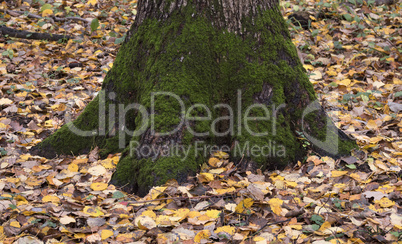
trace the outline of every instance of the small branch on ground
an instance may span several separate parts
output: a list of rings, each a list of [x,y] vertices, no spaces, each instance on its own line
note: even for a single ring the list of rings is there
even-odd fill
[[[64,18],[53,16],[49,16],[51,22],[54,24],[54,21],[61,22],[72,20],[73,21],[80,21],[84,22],[89,28],[91,22],[89,20],[79,17],[62,17]],[[17,17],[21,15],[25,15],[30,18],[34,18],[39,19],[43,18],[42,16],[30,13],[26,13],[22,11],[12,10],[6,10],[0,9],[0,12],[7,13],[12,16]]]
[[[68,40],[69,39],[74,39],[74,37],[65,35],[52,34],[46,33],[38,33],[30,32],[22,30],[17,30],[1,25],[0,26],[0,35],[18,38],[30,39],[39,40],[58,41],[64,39]]]
[[[258,234],[266,227],[273,225],[285,223],[289,222],[292,218],[289,218],[289,219],[281,221],[279,221],[271,223],[268,222],[264,225],[258,230],[252,234],[250,234],[250,235],[246,240],[250,239]]]

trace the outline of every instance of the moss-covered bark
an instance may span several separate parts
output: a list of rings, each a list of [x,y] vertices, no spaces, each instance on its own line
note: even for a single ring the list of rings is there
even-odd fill
[[[316,147],[318,152],[335,155],[346,154],[356,145],[346,137],[338,135],[337,128],[332,128],[328,134],[327,116],[322,109],[306,115],[302,112],[316,98],[312,85],[309,81],[289,36],[286,24],[275,1],[243,0],[203,1],[169,1],[143,0],[139,5],[139,14],[119,52],[113,67],[107,75],[100,94],[73,124],[86,131],[95,130],[95,134],[84,137],[72,133],[66,125],[33,149],[42,155],[60,153],[80,153],[98,144],[104,154],[125,149],[112,179],[112,183],[143,195],[151,186],[161,184],[172,177],[184,182],[188,175],[194,174],[199,166],[209,155],[212,146],[216,145],[229,150],[233,158],[244,157],[244,161],[262,168],[281,168],[302,158],[306,154],[296,131],[300,131],[321,139],[330,137],[339,150],[325,150],[321,144]],[[154,132],[168,132],[181,125],[175,133],[163,135]],[[238,9],[229,6],[229,2],[236,2]],[[134,134],[125,132],[135,130]],[[97,115],[102,109],[102,116]]]

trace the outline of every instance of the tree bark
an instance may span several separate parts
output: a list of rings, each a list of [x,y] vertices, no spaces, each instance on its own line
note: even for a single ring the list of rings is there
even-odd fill
[[[61,154],[88,152],[93,146],[99,146],[103,155],[119,151],[123,152],[111,182],[127,191],[143,195],[153,186],[165,183],[169,179],[174,178],[181,182],[185,181],[189,175],[193,175],[214,149],[227,150],[235,162],[241,161],[243,166],[251,168],[279,169],[303,159],[307,151],[302,137],[310,140],[315,151],[321,154],[335,156],[346,155],[357,145],[342,132],[337,129],[317,102],[315,93],[302,65],[289,35],[286,23],[280,13],[277,0],[139,0],[137,18],[129,31],[112,68],[107,75],[100,93],[74,122],[70,122],[34,148],[31,152],[49,157]],[[176,129],[175,133],[166,133]]]

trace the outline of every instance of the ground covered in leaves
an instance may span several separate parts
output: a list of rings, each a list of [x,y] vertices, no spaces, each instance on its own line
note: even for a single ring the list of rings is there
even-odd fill
[[[63,124],[66,113],[78,114],[99,90],[103,79],[112,64],[125,32],[134,20],[136,1],[55,1],[3,1],[0,6],[0,24],[11,28],[74,36],[75,40],[64,42],[51,42],[0,37],[0,168],[0,242],[9,243],[130,243],[380,243],[402,241],[402,159],[402,104],[402,37],[401,3],[378,5],[373,0],[363,4],[353,1],[343,3],[336,1],[281,1],[281,7],[285,17],[302,15],[289,28],[296,46],[324,107],[343,130],[356,139],[361,149],[352,156],[336,160],[314,154],[294,167],[280,172],[240,172],[224,153],[217,153],[202,167],[202,171],[190,183],[180,186],[174,181],[153,189],[142,199],[122,192],[107,184],[119,159],[118,154],[99,160],[96,148],[88,155],[64,158],[47,159],[29,155],[26,151]]]

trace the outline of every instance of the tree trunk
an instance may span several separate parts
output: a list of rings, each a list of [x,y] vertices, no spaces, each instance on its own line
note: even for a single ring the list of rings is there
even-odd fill
[[[271,0],[140,0],[137,17],[120,49],[112,69],[108,72],[101,91],[76,120],[68,123],[33,149],[33,153],[51,157],[57,154],[85,153],[95,146],[99,146],[103,156],[113,152],[124,151],[112,179],[112,183],[143,196],[154,185],[162,184],[172,177],[182,182],[195,173],[201,164],[206,161],[213,150],[228,150],[234,161],[252,168],[278,169],[302,159],[306,155],[305,142],[300,137],[309,139],[315,151],[321,154],[336,156],[347,154],[356,144],[337,129],[317,102],[313,86],[309,81],[290,38],[286,24],[279,10],[278,1]]]

